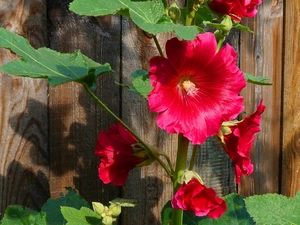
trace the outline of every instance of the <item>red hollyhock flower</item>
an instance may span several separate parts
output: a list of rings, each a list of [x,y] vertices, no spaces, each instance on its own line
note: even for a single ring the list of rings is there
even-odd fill
[[[114,124],[109,128],[107,132],[101,131],[98,137],[95,153],[101,160],[98,171],[99,173],[99,178],[106,184],[111,183],[118,186],[123,186],[128,176],[129,171],[145,160],[144,158],[140,158],[135,156],[132,147],[138,141],[120,124]]]
[[[170,133],[181,133],[195,144],[200,144],[204,142],[208,136],[212,136],[219,132],[222,122],[234,119],[243,109],[243,97],[239,96],[239,93],[246,84],[243,74],[236,65],[236,59],[237,55],[233,48],[228,44],[216,53],[217,44],[213,33],[200,34],[192,41],[180,41],[176,37],[166,42],[166,48],[167,58],[161,57],[155,57],[150,60],[150,69],[149,73],[151,83],[154,88],[148,95],[148,101],[151,111],[158,112],[157,123],[158,126]]]
[[[216,197],[216,192],[212,188],[208,188],[199,182],[196,178],[192,178],[187,184],[185,183],[181,186],[173,197],[171,203],[173,208],[180,209],[192,212],[197,216],[207,216],[210,218],[219,218],[226,210],[226,203],[223,199]]]
[[[246,118],[234,126],[228,127],[231,129],[231,133],[224,136],[224,140],[225,146],[223,146],[225,150],[229,156],[233,161],[235,165],[236,181],[238,183],[240,183],[240,177],[245,174],[250,175],[253,171],[253,165],[250,158],[250,151],[253,145],[253,142],[255,138],[254,134],[260,131],[260,126],[261,114],[265,111],[266,107],[262,104],[262,100],[257,108],[256,112]]]
[[[261,5],[262,0],[212,0],[209,4],[210,8],[214,10],[215,12],[228,15],[233,19],[237,21],[241,21],[241,18],[248,17],[253,17],[256,15],[257,11],[257,7],[260,3]]]

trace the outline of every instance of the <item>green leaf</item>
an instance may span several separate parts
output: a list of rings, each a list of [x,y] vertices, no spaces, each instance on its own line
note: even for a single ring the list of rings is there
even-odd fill
[[[46,225],[46,216],[44,213],[40,213],[36,211],[17,205],[11,205],[6,208],[4,216],[1,222],[1,225]]]
[[[61,208],[61,212],[64,217],[68,222],[67,221],[66,225],[97,225],[102,224],[101,221],[102,221],[101,217],[97,213],[90,209],[86,207],[81,207],[80,210],[71,207],[63,206]]]
[[[70,10],[76,13],[81,15],[92,16],[101,16],[114,14],[116,13],[123,14],[129,10],[128,16],[133,20],[133,22],[143,30],[151,34],[155,35],[159,33],[174,31],[181,38],[186,40],[190,40],[194,39],[197,34],[203,30],[195,26],[185,26],[178,24],[174,24],[170,18],[166,14],[166,12],[162,1],[135,1],[133,2],[129,0],[97,0],[93,1],[79,0],[74,0],[70,5]]]
[[[154,35],[161,33],[173,31],[181,38],[186,40],[190,40],[195,38],[195,36],[200,32],[196,26],[183,26],[179,24],[174,24],[170,18],[165,15],[165,10],[162,2],[156,1],[149,1],[145,2],[137,2],[133,3],[129,9],[132,21],[143,30]]]
[[[90,87],[95,87],[97,77],[106,72],[112,72],[110,65],[107,63],[103,65],[93,61],[84,55],[80,51],[70,54],[63,54],[47,48],[40,48],[36,50],[31,46],[26,39],[5,29],[0,28],[0,47],[9,49],[21,57],[21,59],[8,63],[0,67],[0,70],[4,72],[20,76],[35,78],[47,78],[50,85],[56,85],[72,81],[81,83],[85,83]]]
[[[117,199],[115,199],[111,201],[108,202],[111,204],[117,204],[121,206],[122,207],[135,207],[137,205],[137,201],[133,199],[115,198]]]
[[[61,206],[68,206],[73,207],[79,210],[82,206],[89,207],[89,205],[86,200],[83,199],[76,191],[71,188],[67,187],[69,188],[66,188],[68,191],[67,195],[62,193],[58,199],[48,199],[46,203],[42,207],[41,211],[46,213],[47,217],[47,223],[50,225],[56,225],[65,224],[65,220],[62,215],[61,212]]]
[[[123,10],[128,9],[131,2],[130,0],[95,0],[91,1],[81,0],[75,0],[69,4],[69,9],[77,14],[81,15],[90,16],[101,16],[115,14]]]
[[[237,225],[235,224],[244,225],[251,225],[255,224],[255,223],[246,210],[244,201],[242,197],[236,194],[230,194],[223,198],[226,202],[227,208],[226,212],[218,219],[213,219],[206,217],[198,217],[193,214],[195,213],[184,211],[183,220],[183,225],[224,225],[222,224],[231,225]],[[162,213],[162,217],[163,225],[168,225],[171,220],[171,205],[169,201],[168,204],[164,208]]]
[[[269,81],[269,77],[256,77],[250,74],[246,73],[244,73],[245,78],[248,83],[258,84],[259,85],[272,85],[271,81],[270,83]]]
[[[294,198],[288,198],[282,195],[276,194],[269,194],[253,196],[246,198],[245,200],[248,211],[257,223],[257,225],[300,225],[300,192],[298,192]]]
[[[140,95],[147,99],[148,98],[148,94],[152,91],[153,87],[151,86],[149,76],[147,71],[143,70],[138,70],[131,74],[133,87],[130,87],[130,90],[135,93]]]
[[[162,225],[169,225],[172,219],[172,210],[171,201],[168,201],[163,208],[161,212],[161,215]]]
[[[242,25],[239,23],[233,23],[233,27],[238,29],[244,31],[252,33],[255,33],[247,26]]]

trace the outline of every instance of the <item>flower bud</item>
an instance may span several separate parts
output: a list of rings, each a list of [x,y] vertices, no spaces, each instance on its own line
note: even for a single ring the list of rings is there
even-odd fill
[[[111,216],[114,217],[118,217],[120,215],[121,211],[121,206],[120,204],[116,204],[114,203],[109,206],[109,210],[112,212]]]
[[[112,225],[113,222],[113,218],[109,216],[105,216],[102,220],[102,224],[105,225]]]
[[[174,23],[177,23],[179,20],[181,15],[181,11],[177,4],[176,3],[175,1],[170,7],[168,11],[169,16]]]
[[[104,209],[104,205],[98,202],[92,202],[93,210],[100,215],[103,213]]]
[[[232,20],[230,16],[226,15],[225,17],[224,15],[224,18],[221,22],[222,25],[224,25],[224,27],[222,27],[222,31],[227,32],[229,32],[232,28],[233,25]]]

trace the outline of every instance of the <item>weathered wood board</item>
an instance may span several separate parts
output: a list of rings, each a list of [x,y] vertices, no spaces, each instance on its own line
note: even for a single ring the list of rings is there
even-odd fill
[[[39,209],[44,202],[49,198],[49,162],[48,139],[48,127],[47,84],[44,80],[23,78],[16,77],[4,74],[1,74],[0,79],[0,213],[2,214],[8,204],[20,204],[35,209]],[[29,39],[31,44],[35,47],[39,47],[47,45],[46,13],[46,4],[44,0],[36,0],[26,1],[22,0],[10,1],[6,1],[0,0],[0,26],[25,37]],[[6,50],[0,49],[0,65],[16,59],[16,56]]]
[[[243,23],[251,28],[255,34],[242,32],[240,43],[240,66],[242,71],[258,76],[267,76],[273,84],[272,86],[263,86],[248,84],[246,88],[242,93],[245,98],[245,116],[252,114],[262,98],[267,110],[262,114],[261,131],[257,136],[251,155],[254,166],[254,171],[252,175],[242,177],[241,184],[239,187],[239,193],[245,196],[256,194],[273,193],[280,191],[279,183],[280,175],[280,161],[281,141],[280,137],[281,131],[281,120],[282,94],[281,90],[282,86],[282,74],[283,34],[283,1],[264,0],[259,7],[259,12],[255,18],[243,19]]]
[[[300,42],[299,38],[300,30],[298,20],[300,13],[300,2],[296,0],[291,0],[289,1],[285,1],[285,15],[286,15],[284,27],[285,34],[284,49],[284,55],[283,85],[283,112],[282,119],[283,123],[282,134],[282,151],[281,192],[288,196],[294,196],[300,189],[300,121]]]

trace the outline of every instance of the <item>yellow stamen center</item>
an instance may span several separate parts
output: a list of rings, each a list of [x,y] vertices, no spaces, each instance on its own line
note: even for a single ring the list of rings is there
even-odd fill
[[[182,86],[185,91],[186,91],[187,95],[192,96],[196,95],[198,91],[198,88],[196,88],[196,85],[192,82],[190,80],[186,80],[182,82]]]

